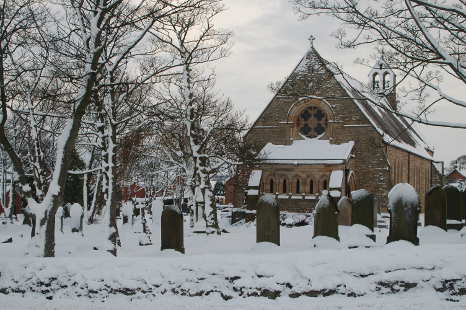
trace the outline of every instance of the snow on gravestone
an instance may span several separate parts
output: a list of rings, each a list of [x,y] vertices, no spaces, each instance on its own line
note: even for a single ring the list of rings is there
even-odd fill
[[[319,201],[316,206],[314,218],[314,234],[313,238],[320,236],[325,236],[333,238],[339,240],[338,232],[338,228],[337,215],[338,213],[335,199],[329,196],[327,191],[323,191]]]
[[[362,190],[351,191],[352,203],[352,224],[359,224],[365,226],[373,232],[376,222],[376,213],[374,201],[374,195],[365,189],[360,189]]]
[[[451,185],[447,185],[443,187],[444,192],[445,190],[447,205],[447,229],[455,229],[459,230],[463,227],[462,223],[465,217],[464,212],[464,208],[462,200],[462,194],[456,186]]]
[[[439,186],[433,186],[426,194],[425,219],[425,226],[432,225],[440,228],[447,231],[447,214],[446,195],[443,189]]]
[[[81,224],[82,222],[83,210],[80,204],[76,203],[74,203],[69,207],[69,211],[71,220],[71,231],[74,232],[79,232],[80,230]]]
[[[390,225],[389,234],[387,238],[387,243],[402,240],[408,241],[416,245],[420,244],[417,235],[417,227],[419,212],[419,202],[418,195],[413,187],[407,183],[401,183],[395,185],[388,194],[388,204],[390,215]]]
[[[183,253],[185,252],[184,245],[183,220],[183,216],[180,210],[174,205],[167,205],[162,212],[161,219],[161,250],[171,249]]]
[[[261,196],[257,203],[256,222],[256,242],[270,242],[280,246],[280,214],[279,205],[277,200],[273,194],[266,194]]]
[[[338,225],[349,226],[353,225],[352,224],[352,204],[348,197],[344,196],[343,195],[338,202]]]

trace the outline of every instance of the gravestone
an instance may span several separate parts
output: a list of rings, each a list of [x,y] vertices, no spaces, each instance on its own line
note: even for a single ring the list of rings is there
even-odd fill
[[[314,234],[313,238],[320,236],[325,236],[333,238],[339,241],[338,230],[338,222],[337,215],[338,217],[337,203],[335,199],[329,196],[327,191],[323,191],[319,201],[316,206],[314,218]]]
[[[451,185],[447,185],[443,187],[444,192],[445,190],[447,209],[447,229],[455,229],[460,230],[464,226],[463,223],[465,217],[464,213],[465,213],[464,209],[463,200],[462,194],[456,186]]]
[[[377,217],[377,213],[375,207],[374,195],[366,190],[362,189],[360,190],[354,191],[351,193],[352,197],[352,224],[359,224],[365,226],[373,231],[376,224]]]
[[[280,246],[280,211],[279,204],[277,200],[273,194],[266,194],[261,196],[257,203],[256,220],[256,242],[270,242]]]
[[[352,204],[348,197],[344,196],[338,201],[338,225],[349,226],[353,225],[352,224]]]
[[[401,183],[394,186],[388,195],[388,204],[390,216],[390,227],[389,234],[387,238],[387,243],[402,240],[408,241],[416,245],[420,244],[417,235],[417,227],[419,212],[419,201],[418,196],[414,188],[409,183]]]
[[[175,205],[170,205],[166,206],[162,212],[161,219],[161,250],[172,249],[182,253],[186,252],[185,251],[184,247],[183,220],[183,216],[181,212]]]
[[[463,211],[465,222],[466,225],[466,184],[464,189],[463,187],[462,197],[463,205]]]
[[[127,224],[129,220],[129,218],[133,218],[133,214],[134,206],[133,202],[131,200],[127,200],[129,201],[123,202],[121,209],[121,213],[123,218],[123,224]]]
[[[83,208],[78,203],[74,203],[67,209],[69,209],[69,213],[71,218],[71,231],[74,233],[82,231],[82,224],[84,212],[83,214]]]
[[[447,230],[447,211],[446,196],[445,191],[438,185],[433,187],[426,193],[425,220],[425,226],[431,225],[436,226],[444,230]]]

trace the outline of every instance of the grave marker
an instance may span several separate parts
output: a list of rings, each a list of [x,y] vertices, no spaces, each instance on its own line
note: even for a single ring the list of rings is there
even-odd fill
[[[256,242],[270,242],[280,246],[280,211],[279,204],[277,200],[273,194],[266,194],[261,196],[257,203],[256,222]]]
[[[401,240],[405,240],[417,245],[419,244],[419,240],[417,236],[417,227],[419,211],[419,201],[418,196],[414,188],[409,183],[401,183],[394,186],[388,195],[389,202],[390,222],[390,231],[387,239],[387,243]]]
[[[425,226],[431,225],[436,226],[444,230],[447,230],[447,207],[446,196],[445,191],[438,185],[431,188],[426,194],[425,219]]]
[[[338,230],[338,221],[337,217],[338,213],[337,207],[335,199],[329,196],[327,191],[323,191],[322,195],[316,207],[314,218],[314,234],[313,238],[320,236],[325,236],[333,238],[339,241]]]
[[[161,221],[161,250],[172,249],[185,254],[184,244],[183,227],[183,216],[180,211],[175,205],[166,206],[162,212]]]

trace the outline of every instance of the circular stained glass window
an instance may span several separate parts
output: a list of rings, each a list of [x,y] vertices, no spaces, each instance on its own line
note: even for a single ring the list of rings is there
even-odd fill
[[[300,113],[297,126],[300,133],[307,137],[313,138],[321,135],[325,132],[327,125],[328,120],[326,115],[319,107],[310,106],[305,109]]]

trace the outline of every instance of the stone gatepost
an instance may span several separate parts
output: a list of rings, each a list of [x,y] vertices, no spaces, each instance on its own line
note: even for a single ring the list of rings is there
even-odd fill
[[[431,225],[436,226],[444,230],[447,230],[447,212],[446,195],[444,190],[439,186],[434,186],[426,193],[425,220],[425,226]]]
[[[337,220],[338,213],[336,199],[329,196],[327,191],[323,191],[322,195],[316,207],[314,217],[314,234],[313,238],[320,236],[325,236],[333,238],[339,241],[338,228],[338,218]]]
[[[390,228],[387,243],[401,240],[405,240],[419,246],[419,240],[417,236],[417,227],[419,212],[419,200],[418,195],[413,187],[407,183],[401,183],[394,186],[388,195],[389,205],[388,204],[390,215]]]
[[[273,194],[266,194],[261,196],[257,203],[256,222],[256,242],[270,242],[280,246],[280,210],[278,201]]]
[[[172,249],[185,254],[184,244],[183,221],[183,216],[181,212],[177,207],[173,205],[165,206],[161,216],[161,250]]]

